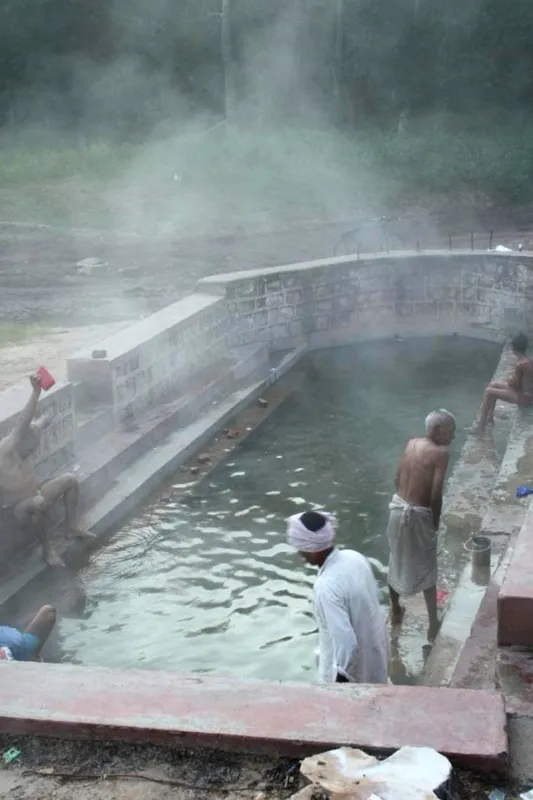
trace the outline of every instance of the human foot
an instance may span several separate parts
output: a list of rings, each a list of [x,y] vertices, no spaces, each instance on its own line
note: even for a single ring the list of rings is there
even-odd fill
[[[486,432],[486,427],[481,427],[480,423],[476,423],[466,429],[467,433],[480,438],[485,436]]]
[[[69,539],[74,539],[74,538],[87,540],[90,541],[95,541],[97,537],[94,533],[77,528],[74,528],[66,532],[66,538]]]
[[[391,608],[391,612],[390,617],[392,625],[398,625],[402,622],[405,612],[405,608],[401,606]]]

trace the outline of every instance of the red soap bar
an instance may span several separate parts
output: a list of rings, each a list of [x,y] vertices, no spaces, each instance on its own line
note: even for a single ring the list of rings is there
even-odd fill
[[[40,385],[43,390],[47,391],[55,385],[55,380],[48,370],[42,365],[37,371],[37,376]]]

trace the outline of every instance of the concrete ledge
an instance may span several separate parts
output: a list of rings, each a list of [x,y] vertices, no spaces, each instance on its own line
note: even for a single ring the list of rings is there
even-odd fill
[[[530,260],[533,256],[533,251],[509,252],[464,249],[452,250],[415,250],[395,251],[388,253],[365,253],[358,255],[354,254],[295,263],[273,267],[259,268],[217,274],[203,278],[198,281],[198,291],[211,293],[217,296],[224,292],[226,285],[244,279],[265,278],[297,271],[312,271],[333,267],[364,265],[368,262],[387,263],[397,261],[419,261],[429,257],[434,260],[435,264],[442,262],[449,264],[462,259],[475,257],[490,260],[496,260],[500,258],[521,264]]]
[[[433,747],[461,766],[490,772],[506,770],[508,749],[504,703],[500,694],[483,691],[382,686],[332,687],[257,681],[242,681],[228,677],[204,677],[173,673],[80,668],[72,666],[17,663],[3,665],[0,689],[0,733],[5,734],[26,734],[151,743],[214,747],[232,751],[301,757],[346,744],[385,754],[405,745]]]
[[[231,345],[247,345],[267,341],[274,350],[297,346],[306,342],[312,348],[395,334],[414,335],[465,333],[478,338],[501,339],[507,332],[518,327],[530,328],[532,302],[529,290],[532,255],[524,253],[508,253],[502,259],[497,251],[414,251],[322,259],[317,261],[215,275],[203,279],[197,284],[198,291],[224,298],[229,316],[228,334]]]
[[[520,499],[516,497],[516,488],[521,485],[530,483],[533,467],[533,416],[529,410],[522,410],[512,406],[506,409],[509,417],[513,422],[506,449],[497,480],[493,488],[489,507],[482,524],[482,532],[492,537],[500,535],[513,536],[518,534],[525,520],[531,498]],[[503,402],[499,407],[504,406]]]
[[[508,568],[502,582],[498,597],[498,645],[508,645],[533,646],[533,551],[531,545],[531,540],[533,533],[533,510],[531,505],[525,520],[512,549]]]
[[[116,418],[122,420],[168,399],[182,395],[191,378],[200,370],[227,356],[226,336],[228,332],[228,319],[226,303],[207,294],[193,294],[100,341],[96,347],[103,353],[103,358],[93,358],[91,349],[82,350],[66,360],[69,380],[84,383],[84,402],[112,404]]]
[[[500,560],[501,555],[507,545],[507,538],[500,542],[501,537],[493,537],[491,564],[489,570],[476,570],[472,568],[469,555],[461,546],[480,530],[487,507],[491,508],[492,493],[501,472],[502,458],[496,447],[486,439],[467,435],[460,457],[451,474],[446,489],[439,533],[440,540],[446,542],[447,548],[456,550],[458,554],[456,567],[459,578],[445,612],[439,633],[423,672],[424,685],[449,686],[485,594],[486,587]],[[510,349],[504,348],[492,380],[502,380],[508,375],[511,363]],[[498,427],[498,435],[507,438],[513,421],[506,417]]]
[[[481,602],[469,635],[459,656],[449,683],[454,688],[477,689],[492,689],[495,685],[499,685],[496,680],[497,632],[497,605],[499,589],[508,565],[509,551],[507,551],[500,561],[496,571],[493,575]]]

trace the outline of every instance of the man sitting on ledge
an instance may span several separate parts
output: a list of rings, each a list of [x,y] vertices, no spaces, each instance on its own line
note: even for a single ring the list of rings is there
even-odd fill
[[[0,626],[0,660],[15,661],[31,661],[40,660],[40,653],[56,622],[56,611],[54,607],[48,605],[41,608],[24,632],[20,632],[18,629],[6,626]]]
[[[513,373],[508,381],[499,382],[495,381],[490,383],[484,394],[484,399],[479,420],[471,429],[472,433],[479,435],[484,433],[488,425],[494,425],[494,415],[496,403],[499,400],[524,407],[533,405],[533,360],[525,354],[528,347],[528,337],[523,333],[519,333],[511,339],[511,348],[516,361]]]
[[[79,497],[79,482],[74,475],[68,474],[55,478],[38,487],[32,457],[38,449],[42,430],[50,421],[47,415],[34,419],[41,390],[38,378],[31,375],[32,394],[13,431],[0,441],[0,480],[1,520],[4,525],[11,527],[29,527],[37,536],[42,546],[44,561],[51,566],[62,566],[63,562],[52,546],[50,539],[50,513],[56,501],[62,498],[64,505],[64,518],[65,534],[67,538],[95,539],[94,534],[79,529],[76,522]]]

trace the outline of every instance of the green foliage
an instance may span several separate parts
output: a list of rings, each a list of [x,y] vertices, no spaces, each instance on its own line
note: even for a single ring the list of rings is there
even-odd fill
[[[531,170],[533,162],[533,118],[514,126],[488,124],[470,129],[462,118],[445,116],[412,123],[405,134],[365,126],[354,133],[323,128],[232,129],[228,136],[221,126],[204,135],[185,135],[139,144],[94,143],[77,151],[74,147],[53,149],[0,148],[0,219],[43,223],[66,228],[120,228],[150,235],[181,228],[189,235],[208,229],[218,231],[238,225],[257,227],[284,220],[327,218],[336,219],[378,215],[406,195],[413,197],[435,193],[480,192],[516,202],[533,201]]]
[[[220,181],[247,186],[251,175],[264,190],[291,197],[286,176],[291,175],[295,193],[301,190],[305,169],[316,172],[328,187],[341,164],[380,174],[388,187],[428,186],[442,192],[461,185],[504,194],[511,200],[523,200],[533,195],[532,121],[528,116],[533,68],[533,2],[529,0],[316,0],[230,0],[227,5],[232,57],[229,67],[222,54],[222,0],[3,0],[0,6],[0,179],[3,185],[16,185],[32,174],[51,181],[80,175],[90,181],[121,175],[138,156],[148,138],[160,139],[164,153],[180,134],[180,153],[172,149],[167,172],[195,172],[194,164],[210,164],[211,173],[229,173]],[[237,110],[232,123],[242,130],[232,143],[222,133],[186,144],[181,134],[190,120],[200,118],[207,128],[230,108]],[[274,164],[284,174],[277,183],[267,174]],[[280,152],[290,157],[293,169],[281,165]],[[199,172],[190,185],[207,180]],[[224,103],[229,90],[235,95],[231,104]],[[334,159],[337,171],[326,166]]]

